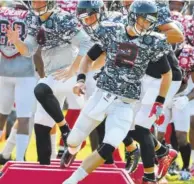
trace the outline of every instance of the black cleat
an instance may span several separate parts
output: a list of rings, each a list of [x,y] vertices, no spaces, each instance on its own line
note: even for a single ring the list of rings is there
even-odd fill
[[[75,160],[76,155],[77,154],[73,155],[68,151],[68,148],[66,148],[65,147],[64,152],[61,158],[60,166],[61,168],[65,168],[69,167],[74,160]]]
[[[140,151],[138,147],[137,146],[137,150],[136,148],[133,152],[127,152],[126,155],[126,160],[127,162],[125,166],[125,169],[129,174],[135,171],[138,165],[138,164],[140,157]]]
[[[68,147],[67,142],[67,138],[70,132],[65,132],[67,133],[64,133],[61,135],[64,143],[64,149],[59,149],[58,151],[57,158],[60,159],[61,159],[62,156],[64,152],[65,148],[67,148]]]
[[[11,157],[9,159],[5,159],[1,153],[0,156],[0,165],[3,165],[7,162],[12,160]]]

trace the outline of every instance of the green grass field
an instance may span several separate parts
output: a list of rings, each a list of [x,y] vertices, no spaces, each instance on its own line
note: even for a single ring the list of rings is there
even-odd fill
[[[26,156],[27,161],[35,161],[37,160],[36,149],[34,134],[34,132],[31,138],[29,146],[27,151]],[[87,139],[87,143],[84,149],[81,150],[77,156],[78,161],[79,160],[82,160],[90,154],[91,152],[89,141]],[[194,179],[192,180],[187,182],[179,181],[169,181],[169,184],[194,184]],[[5,141],[1,142],[0,143],[0,151],[1,151],[5,143]],[[122,144],[120,147],[120,153],[124,153],[124,148]],[[15,157],[15,149],[12,155],[13,160]],[[59,132],[58,130],[57,142],[59,142]],[[181,166],[181,163],[180,158],[178,158],[180,164]],[[120,154],[122,155],[122,158],[124,158],[124,154]]]

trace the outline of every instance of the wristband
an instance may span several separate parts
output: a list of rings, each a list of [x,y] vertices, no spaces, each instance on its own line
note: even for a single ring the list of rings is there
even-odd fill
[[[157,96],[156,100],[154,101],[156,102],[160,102],[158,103],[164,104],[165,100],[165,98],[161,96]]]
[[[81,82],[85,83],[86,79],[86,75],[82,73],[80,74],[78,74],[77,77],[77,82]]]

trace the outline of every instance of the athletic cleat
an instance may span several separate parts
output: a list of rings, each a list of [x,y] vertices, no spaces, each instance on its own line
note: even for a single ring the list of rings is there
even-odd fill
[[[140,151],[138,147],[136,147],[138,148],[131,152],[126,152],[126,160],[127,162],[125,166],[125,169],[129,174],[135,171],[137,168],[139,162],[140,156]]]
[[[173,176],[178,175],[179,175],[179,170],[180,172],[179,166],[175,163],[177,162],[173,162],[171,166],[169,168],[168,173]]]
[[[5,159],[1,153],[0,156],[0,165],[3,165],[7,162],[12,160],[11,157],[9,159]]]
[[[76,155],[77,154],[73,155],[69,152],[68,148],[66,148],[65,147],[64,152],[61,158],[60,165],[61,168],[65,168],[69,167],[74,160],[75,160]]]
[[[165,176],[167,180],[171,181],[175,181],[180,180],[180,173],[179,175],[180,170],[178,164],[177,166],[176,162],[173,162],[171,166],[169,168],[167,175]]]
[[[60,147],[57,155],[57,159],[61,159],[62,156],[64,152],[64,150],[67,146],[68,148],[67,142],[67,138],[69,134],[69,132],[64,133],[62,134],[62,138],[64,145],[64,149],[60,149]]]
[[[143,176],[142,183],[143,184],[157,184],[159,183],[155,180],[150,180],[144,177]]]
[[[168,154],[164,156],[159,159],[158,160],[158,172],[157,177],[158,181],[162,179],[167,173],[169,168],[176,158],[177,158],[178,154],[175,150],[171,149],[169,149]]]
[[[190,172],[188,171],[190,170],[185,169],[181,171],[180,172],[180,180],[185,181],[186,181],[190,180],[192,176]]]

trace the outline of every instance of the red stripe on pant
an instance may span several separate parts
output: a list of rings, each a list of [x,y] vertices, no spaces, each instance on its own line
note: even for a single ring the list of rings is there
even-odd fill
[[[165,136],[164,134],[165,141],[167,144],[171,144],[171,140],[172,130],[173,126],[172,128],[172,123],[169,123],[166,129]]]

